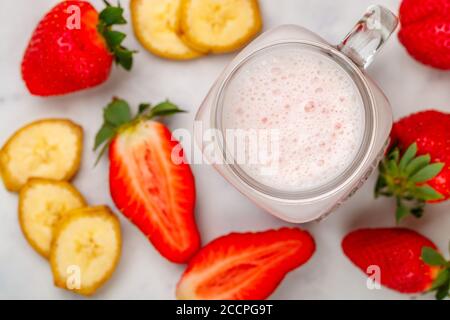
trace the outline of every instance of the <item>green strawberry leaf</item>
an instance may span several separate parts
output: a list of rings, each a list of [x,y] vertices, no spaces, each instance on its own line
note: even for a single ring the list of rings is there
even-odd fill
[[[398,224],[404,217],[405,217],[410,214],[410,210],[406,207],[400,199],[397,199],[396,216],[396,220]]]
[[[128,22],[123,18],[124,9],[120,7],[120,2],[117,7],[112,6],[112,5],[107,2],[105,2],[106,6],[106,8],[101,11],[99,15],[99,19],[104,22],[106,26],[111,26],[117,24],[125,24]]]
[[[387,161],[387,169],[389,173],[396,176],[399,175],[400,171],[398,165],[398,163],[393,159]]]
[[[448,269],[444,269],[444,270],[440,272],[435,280],[434,280],[431,288],[430,291],[433,291],[444,285],[449,281],[450,281],[450,272]]]
[[[404,170],[405,176],[409,177],[409,176],[413,175],[423,168],[427,166],[430,162],[431,160],[430,155],[426,154],[428,155],[422,155],[415,158],[408,164]]]
[[[151,106],[151,104],[147,103],[141,103],[138,107],[138,113],[139,115],[144,113],[148,111]]]
[[[426,264],[436,267],[441,267],[441,269],[436,278],[435,278],[429,291],[436,291],[436,299],[441,300],[448,296],[450,297],[449,291],[450,289],[450,262],[446,261],[444,257],[438,252],[434,249],[429,247],[423,247],[421,257]]]
[[[104,108],[103,113],[103,118],[104,122],[102,126],[96,135],[95,139],[94,148],[95,152],[102,144],[103,146],[99,153],[95,162],[95,165],[97,165],[100,159],[108,148],[112,140],[116,135],[120,127],[127,124],[132,121],[131,112],[129,105],[126,101],[118,98],[113,98],[113,100]]]
[[[152,108],[150,110],[148,117],[151,118],[158,116],[166,116],[171,115],[177,113],[183,113],[187,111],[180,109],[179,108],[179,107],[169,101],[166,101],[159,104],[158,104]]]
[[[399,164],[399,168],[402,172],[406,167],[415,157],[417,153],[417,145],[416,143],[412,143],[408,148],[402,157]],[[397,147],[396,150],[398,151]]]
[[[105,143],[98,154],[95,162],[94,165],[95,167],[99,162],[100,160],[108,149],[110,145],[111,141],[110,139],[107,143]]]
[[[137,52],[129,50],[121,45],[126,37],[124,33],[112,30],[113,25],[122,25],[127,23],[126,19],[123,17],[124,9],[120,6],[120,2],[116,7],[111,5],[108,1],[105,1],[106,8],[101,11],[99,15],[99,22],[97,28],[98,32],[102,35],[106,42],[109,50],[114,56],[116,64],[122,66],[125,70],[129,70],[132,68],[133,60],[133,54]]]
[[[107,123],[104,123],[100,130],[98,132],[95,138],[95,140],[94,151],[98,149],[99,145],[100,146],[107,141],[111,140],[116,134],[117,133],[116,128]]]
[[[137,52],[135,51],[131,51],[121,46],[113,49],[112,53],[113,52],[115,56],[115,62],[121,66],[127,71],[131,70],[133,63],[133,54]]]
[[[436,293],[436,299],[438,300],[442,300],[449,296],[450,284],[450,282],[447,282],[447,283],[438,288],[437,292]]]
[[[127,36],[123,33],[118,31],[110,30],[105,30],[103,34],[108,44],[112,47],[116,47],[120,45],[126,37]]]
[[[412,176],[411,176],[409,180],[416,183],[420,183],[425,182],[433,178],[439,174],[443,168],[444,167],[444,163],[435,163],[428,165],[420,170]]]
[[[423,185],[414,188],[413,194],[415,198],[425,201],[429,201],[438,200],[443,198],[443,195],[441,194],[431,187],[427,185]]]
[[[427,264],[431,266],[446,266],[447,262],[443,256],[438,252],[432,248],[428,247],[424,247],[423,249],[422,247],[422,252],[421,256],[423,261]]]
[[[118,127],[126,123],[130,122],[132,118],[131,115],[131,111],[129,106],[127,102],[121,99],[114,98],[112,102],[104,109],[104,121],[114,127]]]

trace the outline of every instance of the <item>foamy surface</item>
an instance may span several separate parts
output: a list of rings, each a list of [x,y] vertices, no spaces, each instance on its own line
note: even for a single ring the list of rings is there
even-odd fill
[[[263,143],[256,145],[247,138],[244,150],[238,150],[240,158],[245,154],[245,161],[239,163],[242,170],[258,182],[279,190],[290,191],[302,191],[314,189],[329,183],[345,171],[353,161],[361,144],[365,125],[363,103],[358,89],[347,73],[335,62],[323,54],[302,48],[275,48],[268,52],[261,53],[238,71],[228,85],[223,107],[223,129],[242,129],[249,133],[257,132],[259,137],[265,134],[273,144]],[[262,155],[269,156],[265,160]],[[278,144],[275,137],[279,138]]]

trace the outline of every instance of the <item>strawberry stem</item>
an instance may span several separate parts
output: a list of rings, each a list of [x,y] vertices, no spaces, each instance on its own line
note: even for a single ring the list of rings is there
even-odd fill
[[[431,163],[431,158],[429,154],[417,156],[417,144],[413,142],[400,157],[400,149],[395,146],[379,165],[379,174],[375,189],[375,197],[384,196],[395,198],[397,207],[396,212],[396,220],[398,224],[404,218],[410,215],[420,218],[423,214],[424,208],[427,201],[432,201],[442,199],[443,195],[438,192],[426,183],[427,182],[437,176],[444,167],[444,163]]]
[[[117,7],[111,5],[108,1],[104,0],[106,7],[99,13],[99,22],[97,28],[98,32],[102,35],[106,42],[109,50],[115,56],[115,62],[126,70],[130,70],[132,67],[133,59],[133,55],[137,51],[132,51],[123,46],[122,43],[126,37],[126,34],[112,29],[114,25],[122,25],[128,23],[123,16],[124,11],[119,2]]]

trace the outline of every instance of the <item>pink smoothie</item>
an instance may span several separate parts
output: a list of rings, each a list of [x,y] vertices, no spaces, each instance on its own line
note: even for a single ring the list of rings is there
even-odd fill
[[[258,130],[262,129],[275,130],[279,138],[277,157],[269,162],[276,161],[276,170],[269,173],[265,169],[268,163],[240,163],[241,170],[260,183],[279,190],[290,191],[302,191],[311,190],[325,185],[338,177],[349,167],[355,158],[363,139],[365,124],[364,108],[360,93],[347,72],[338,64],[323,54],[302,48],[281,47],[259,54],[240,68],[228,85],[223,102],[223,129],[231,129]],[[247,159],[260,148],[246,148],[245,152]]]

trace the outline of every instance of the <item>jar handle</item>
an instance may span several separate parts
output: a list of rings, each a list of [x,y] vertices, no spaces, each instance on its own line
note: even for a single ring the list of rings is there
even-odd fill
[[[350,32],[338,46],[338,49],[346,55],[356,64],[362,69],[366,69],[371,63],[375,55],[395,30],[398,24],[398,19],[390,10],[378,5],[374,5],[369,7],[367,11]]]

